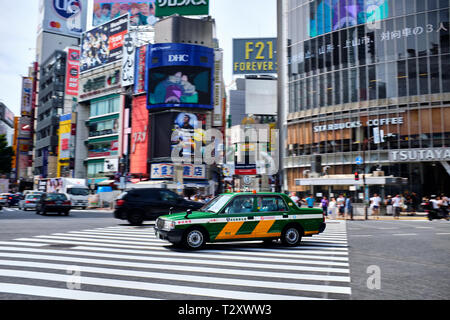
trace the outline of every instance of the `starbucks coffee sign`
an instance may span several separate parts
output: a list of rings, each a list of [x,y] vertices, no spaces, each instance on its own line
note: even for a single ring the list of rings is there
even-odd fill
[[[435,161],[450,161],[450,148],[428,148],[426,149],[419,149],[397,150],[393,150],[389,151],[389,162],[412,162]]]
[[[169,16],[174,14],[185,15],[209,15],[209,0],[157,0],[156,3],[155,16],[158,17]]]

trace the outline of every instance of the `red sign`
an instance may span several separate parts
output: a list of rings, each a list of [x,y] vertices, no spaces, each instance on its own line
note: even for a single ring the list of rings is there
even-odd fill
[[[80,62],[79,64],[80,56],[80,49],[69,48],[67,53],[66,76],[66,81],[65,92],[67,95],[71,95],[78,96],[79,82]]]
[[[132,109],[132,121],[131,128],[132,126],[130,155],[130,173],[141,173],[148,174],[148,169],[147,162],[148,156],[148,152],[149,114],[146,105],[146,95],[133,98]]]

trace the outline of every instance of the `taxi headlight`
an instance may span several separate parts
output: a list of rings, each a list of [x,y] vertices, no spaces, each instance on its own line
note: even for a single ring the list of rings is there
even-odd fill
[[[168,220],[164,220],[164,223],[162,229],[170,231],[168,230],[170,230],[174,229],[175,225],[176,224],[172,221]]]

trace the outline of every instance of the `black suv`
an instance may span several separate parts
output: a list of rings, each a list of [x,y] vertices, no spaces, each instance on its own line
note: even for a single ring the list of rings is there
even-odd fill
[[[186,211],[188,209],[196,210],[202,207],[205,204],[197,202],[186,200],[171,190],[158,188],[138,188],[123,192],[117,199],[115,203],[114,217],[118,219],[128,220],[131,225],[141,225],[144,220],[154,220],[158,217],[169,213],[170,208],[173,208],[173,213]]]

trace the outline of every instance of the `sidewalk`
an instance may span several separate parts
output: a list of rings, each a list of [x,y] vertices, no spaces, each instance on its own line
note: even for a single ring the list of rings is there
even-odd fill
[[[399,214],[401,215],[397,218],[392,217],[394,216],[383,215],[377,216],[372,216],[370,213],[367,220],[389,220],[393,221],[404,220],[428,220],[426,214],[427,213],[423,213],[419,212],[412,216],[405,213]],[[339,217],[335,219],[334,219],[327,217],[326,218],[327,221],[340,220],[350,220],[350,218],[346,216],[346,218]],[[352,220],[365,220],[365,216],[363,215],[354,215]]]

